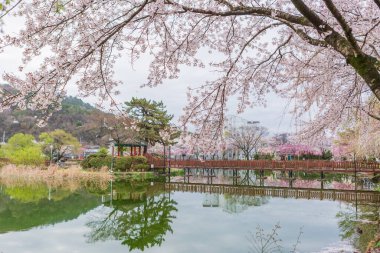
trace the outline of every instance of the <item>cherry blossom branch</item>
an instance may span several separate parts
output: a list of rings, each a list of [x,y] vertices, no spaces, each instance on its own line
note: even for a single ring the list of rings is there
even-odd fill
[[[291,23],[298,24],[304,26],[312,26],[312,24],[306,19],[301,16],[298,16],[278,10],[269,8],[261,7],[253,7],[243,6],[233,7],[233,9],[229,11],[215,11],[191,7],[176,3],[171,0],[166,0],[167,3],[175,5],[180,7],[184,10],[193,13],[204,14],[223,17],[230,16],[253,15],[270,17],[274,15],[279,18],[286,20]]]
[[[215,1],[225,5],[226,6],[231,10],[235,9],[234,8],[234,6],[232,4],[225,0],[215,0]]]
[[[7,15],[20,4],[23,0],[19,0],[18,2],[14,4],[11,8],[7,9],[1,16],[0,14],[0,20]]]

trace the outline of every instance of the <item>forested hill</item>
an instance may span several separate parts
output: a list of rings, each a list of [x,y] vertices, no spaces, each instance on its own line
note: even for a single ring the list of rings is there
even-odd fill
[[[66,97],[62,103],[62,109],[54,113],[46,126],[41,128],[36,125],[37,121],[37,112],[28,110],[24,111],[16,110],[10,110],[0,113],[0,140],[1,142],[4,130],[6,139],[18,132],[32,134],[37,137],[42,132],[51,131],[57,129],[62,129],[72,134],[85,144],[95,144],[104,145],[108,139],[103,127],[104,121],[114,117],[112,114],[106,113],[75,97]]]

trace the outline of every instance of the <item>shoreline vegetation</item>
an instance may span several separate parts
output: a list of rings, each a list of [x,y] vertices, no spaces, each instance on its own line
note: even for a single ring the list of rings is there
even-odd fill
[[[154,172],[150,171],[113,171],[111,172],[107,166],[103,166],[102,168],[84,169],[79,165],[75,164],[63,168],[56,165],[42,166],[38,166],[18,165],[7,163],[0,167],[0,182],[6,185],[25,185],[38,183],[42,183],[58,187],[72,183],[79,183],[84,185],[89,184],[97,184],[100,186],[105,185],[101,188],[107,187],[108,183],[112,180],[148,180],[153,178],[156,176]]]
[[[50,186],[57,187],[73,184],[93,185],[94,184],[100,188],[104,188],[108,187],[108,182],[114,178],[107,170],[91,171],[83,170],[80,166],[74,165],[64,169],[54,165],[46,167],[25,166],[19,165],[8,164],[0,168],[0,182],[6,185],[11,185],[44,183]]]

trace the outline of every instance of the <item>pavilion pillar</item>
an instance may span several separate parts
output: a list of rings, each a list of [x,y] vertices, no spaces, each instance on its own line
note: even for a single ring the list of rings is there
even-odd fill
[[[133,155],[132,145],[130,148],[130,156],[134,156]]]
[[[146,154],[147,153],[147,149],[148,147],[146,142],[146,146],[143,147],[143,153]]]
[[[138,149],[138,155],[141,156],[141,146],[139,146]]]

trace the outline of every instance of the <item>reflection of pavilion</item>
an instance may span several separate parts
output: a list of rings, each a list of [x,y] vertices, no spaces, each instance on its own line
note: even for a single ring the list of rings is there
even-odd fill
[[[238,198],[243,197],[241,196],[234,196],[224,195],[224,199],[222,207],[224,212],[231,213],[240,213],[248,209],[249,206],[247,205]]]

